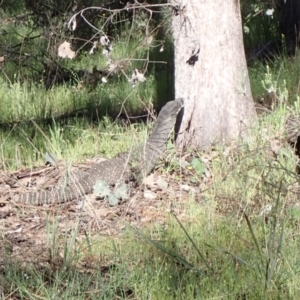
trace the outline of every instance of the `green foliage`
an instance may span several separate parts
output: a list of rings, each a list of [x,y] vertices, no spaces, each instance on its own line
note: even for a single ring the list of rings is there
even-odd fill
[[[93,187],[93,194],[97,196],[98,197],[103,198],[107,200],[110,206],[114,206],[118,204],[121,200],[128,200],[129,196],[129,189],[127,185],[125,184],[120,185],[116,187],[113,191],[111,189],[107,183],[101,180],[98,180]]]
[[[0,37],[1,44],[0,55],[4,55],[5,61],[1,66],[0,87],[1,104],[0,115],[1,133],[11,132],[10,146],[1,141],[4,151],[3,155],[7,158],[5,165],[10,168],[17,168],[23,164],[27,165],[37,160],[41,161],[44,152],[50,151],[59,157],[66,155],[67,150],[80,135],[74,128],[78,126],[93,127],[95,122],[107,115],[113,117],[139,115],[147,112],[152,103],[161,106],[172,96],[168,70],[163,63],[157,69],[155,61],[163,61],[167,58],[172,65],[169,54],[159,52],[157,44],[164,40],[162,25],[153,31],[154,45],[145,41],[145,29],[142,25],[149,16],[143,9],[138,9],[133,13],[125,9],[119,13],[115,13],[116,5],[124,5],[120,3],[109,3],[111,11],[100,16],[98,9],[90,10],[84,16],[100,30],[95,36],[94,31],[79,15],[76,19],[77,27],[72,34],[66,25],[71,16],[79,10],[88,6],[106,6],[108,1],[97,1],[79,2],[69,1],[62,3],[54,0],[44,1],[25,1],[21,8],[25,16],[19,19],[13,18],[7,23],[0,23],[0,29],[7,33]],[[70,41],[74,50],[78,50],[76,58],[72,60],[57,58],[57,49],[60,43],[65,40]],[[103,47],[98,45],[93,55],[88,54],[92,46],[103,34],[107,34],[112,42],[112,50],[108,57],[102,54]],[[146,81],[134,87],[129,81],[135,69],[145,72]],[[154,17],[154,23],[148,23],[150,32],[159,24],[160,18]],[[108,71],[109,63],[119,66],[116,72]],[[155,42],[155,34],[160,31],[160,42]],[[103,75],[99,76],[104,68],[107,72]],[[79,76],[78,70],[87,75]],[[57,87],[51,84],[57,80]],[[13,157],[19,157],[16,163]],[[94,68],[98,73],[95,77]],[[65,82],[59,78],[66,78]]]
[[[0,41],[7,45],[0,50],[0,55],[4,55],[6,63],[3,67],[4,78],[15,84],[15,79],[32,83],[42,82],[49,88],[55,83],[60,84],[64,82],[76,81],[76,74],[90,72],[94,69],[102,75],[105,68],[106,77],[118,78],[122,77],[128,80],[135,69],[141,69],[146,73],[149,65],[149,51],[160,46],[151,42],[162,26],[160,14],[149,14],[149,9],[144,9],[143,6],[126,9],[124,2],[113,2],[88,0],[83,3],[76,1],[67,1],[63,3],[56,0],[38,1],[26,0],[24,10],[25,16],[18,24],[13,17],[8,24],[0,22],[0,27],[6,34],[1,36]],[[76,58],[71,61],[67,59],[60,59],[58,53],[58,47],[65,41],[70,42],[73,50],[77,51]],[[107,47],[100,42],[103,36],[109,37],[113,51],[108,57],[101,53]],[[101,83],[101,78],[92,78],[94,82]],[[151,32],[151,36],[145,36],[145,32]],[[83,16],[79,11],[85,9]],[[71,31],[72,23],[76,25]],[[96,35],[94,28],[98,29]],[[93,72],[90,77],[95,77]],[[81,81],[82,77],[77,79]]]
[[[126,200],[130,199],[129,198],[129,190],[127,185],[125,184],[123,184],[119,186],[115,189],[114,193],[116,197],[116,198]]]
[[[101,180],[97,180],[93,188],[93,193],[97,196],[101,198],[104,198],[109,196],[110,194],[110,189],[109,185],[105,182]]]
[[[278,8],[274,1],[271,5],[269,1],[251,0],[253,1],[241,1],[241,9],[243,22],[244,36],[244,42],[245,48],[252,47],[257,47],[258,44],[263,45],[269,41],[275,41],[280,39],[279,31],[279,27],[278,18],[279,20]],[[273,13],[268,15],[269,11]]]
[[[1,17],[8,17],[16,15],[22,12],[24,12],[25,9],[24,2],[23,0],[16,0],[12,1],[8,0],[2,0],[0,4],[0,9]]]
[[[205,164],[200,160],[202,159],[197,158],[193,158],[191,162],[191,165],[196,172],[196,173],[201,179],[201,176],[205,173],[206,169],[206,168]]]
[[[201,194],[202,202],[197,206],[191,205],[186,223],[175,216],[176,222],[169,221],[167,232],[158,240],[143,236],[148,243],[158,251],[152,258],[157,265],[151,269],[158,270],[159,278],[151,279],[150,270],[147,279],[151,282],[143,285],[148,291],[151,283],[155,285],[151,295],[156,298],[155,290],[169,291],[161,295],[165,299],[175,299],[180,295],[186,299],[207,299],[215,297],[258,299],[277,299],[283,292],[290,300],[297,295],[297,285],[293,278],[299,271],[299,262],[294,250],[299,241],[289,239],[299,227],[294,225],[293,217],[289,212],[288,207],[298,196],[289,192],[288,187],[298,178],[294,171],[296,160],[288,146],[276,159],[268,154],[268,140],[274,138],[280,130],[285,112],[281,109],[272,115],[262,119],[260,124],[248,137],[247,141],[232,148],[220,149],[221,156],[212,161],[213,185]],[[179,209],[178,215],[185,219],[185,214]],[[178,208],[175,204],[174,211]]]
[[[281,56],[271,62],[267,65],[259,62],[249,67],[249,75],[251,83],[252,91],[254,98],[262,97],[273,90],[277,96],[280,96],[281,100],[286,101],[291,104],[297,102],[299,93],[299,84],[298,79],[300,75],[299,56],[296,56],[292,58],[288,58]],[[271,80],[272,84],[267,82]]]

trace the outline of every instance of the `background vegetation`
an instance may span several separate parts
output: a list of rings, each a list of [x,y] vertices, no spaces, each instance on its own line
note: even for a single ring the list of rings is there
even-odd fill
[[[261,116],[257,125],[252,128],[247,139],[234,146],[216,149],[217,155],[204,164],[203,153],[191,154],[203,162],[201,171],[191,164],[187,168],[196,175],[178,183],[199,185],[201,193],[192,192],[185,203],[174,199],[172,213],[161,210],[169,217],[165,227],[157,224],[140,232],[130,227],[116,237],[99,237],[91,241],[87,238],[80,246],[75,246],[76,228],[64,242],[63,263],[50,269],[25,268],[21,265],[8,263],[1,269],[0,291],[4,299],[38,299],[74,298],[83,299],[196,299],[299,299],[299,223],[297,158],[288,144],[284,142],[283,125],[289,110],[299,112],[299,87],[300,69],[299,56],[287,57],[278,28],[278,14],[266,15],[266,11],[277,6],[274,1],[242,1],[244,40],[254,99],[270,112]],[[172,46],[170,28],[170,15],[175,12],[162,1],[147,1],[151,5],[139,7],[132,1],[127,4],[120,1],[78,1],[38,0],[12,1],[2,0],[0,8],[0,123],[1,169],[6,172],[44,163],[45,151],[54,153],[58,159],[74,163],[98,155],[111,157],[129,147],[133,135],[142,140],[147,130],[144,121],[155,116],[155,112],[168,100],[173,98],[172,73]],[[75,13],[88,6],[101,6],[105,9],[87,11],[84,15],[94,28],[79,15],[76,19],[76,30],[70,30],[74,23],[67,24]],[[74,59],[58,57],[58,47],[66,40],[77,53]],[[78,265],[87,260],[93,262],[93,270],[79,270]],[[140,83],[131,79],[136,70],[147,79]],[[53,252],[57,251],[56,235],[49,235]],[[203,185],[203,176],[210,173],[212,183]],[[105,35],[111,42],[102,45],[99,39]],[[280,145],[276,151],[269,145],[278,140]],[[261,51],[269,42],[272,46],[267,53]],[[183,211],[180,220],[175,215],[178,210]],[[104,266],[109,270],[108,275],[102,271]]]

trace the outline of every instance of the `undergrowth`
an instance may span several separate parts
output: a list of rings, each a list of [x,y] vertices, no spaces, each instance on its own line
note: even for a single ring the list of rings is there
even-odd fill
[[[228,147],[219,147],[209,165],[209,170],[213,180],[212,184],[203,185],[200,181],[201,191],[199,195],[191,192],[188,201],[182,201],[181,197],[172,200],[172,208],[169,212],[162,205],[162,213],[167,217],[164,225],[154,222],[152,227],[142,230],[138,230],[129,226],[119,235],[110,237],[92,236],[80,236],[77,230],[80,219],[74,225],[74,230],[64,236],[58,235],[55,224],[48,224],[48,244],[50,248],[50,267],[38,270],[34,268],[7,264],[3,272],[2,284],[6,295],[16,295],[24,299],[44,298],[113,299],[219,299],[295,299],[299,297],[299,225],[300,212],[297,191],[298,176],[295,172],[297,160],[290,146],[284,142],[283,124],[288,109],[283,105],[272,113],[264,115],[248,134],[247,138]],[[108,144],[112,142],[116,145],[120,142],[110,138],[121,129],[108,122],[106,126],[111,133]],[[58,148],[61,143],[59,136],[48,137],[56,143]],[[279,148],[275,149],[271,146],[275,139],[279,141]],[[105,148],[105,138],[99,143]],[[196,156],[203,156],[200,151]],[[292,109],[297,110],[298,104]]]

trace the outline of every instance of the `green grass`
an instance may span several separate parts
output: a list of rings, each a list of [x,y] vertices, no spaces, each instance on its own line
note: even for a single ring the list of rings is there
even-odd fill
[[[299,75],[300,77],[300,68],[299,66],[300,56],[296,55],[295,57],[285,58],[287,57],[279,57],[274,61],[269,62],[269,64],[265,64],[261,62],[258,62],[252,66],[249,67],[249,73],[252,89],[254,99],[267,94],[266,86],[265,88],[261,82],[265,81],[267,74],[271,74],[272,78],[272,83],[273,87],[275,87],[277,95],[278,96],[282,95],[285,88],[288,93],[288,102],[292,104],[297,100],[299,96],[300,86]]]
[[[97,156],[111,158],[120,152],[124,152],[132,146],[143,140],[147,131],[143,124],[133,124],[129,126],[124,126],[118,122],[113,123],[108,117],[102,120],[99,124],[94,124],[85,119],[78,119],[73,122],[61,122],[40,126],[35,122],[25,126],[16,124],[8,130],[2,130],[0,137],[0,142],[1,156],[0,160],[2,168],[10,170],[20,168],[25,166],[40,165],[44,164],[44,156],[46,152],[54,154],[57,159],[72,162],[80,161]]]
[[[74,224],[74,229],[66,235],[59,233],[57,225],[48,223],[47,244],[50,250],[49,265],[39,269],[30,264],[25,266],[8,260],[2,271],[1,285],[4,289],[5,298],[11,295],[23,299],[52,298],[103,299],[127,299],[131,296],[137,299],[261,299],[294,299],[299,297],[299,227],[300,209],[293,203],[298,201],[297,195],[290,191],[291,186],[299,181],[295,172],[296,160],[288,144],[281,143],[279,154],[275,157],[270,148],[270,143],[276,139],[282,141],[284,121],[288,109],[286,100],[273,113],[261,117],[244,140],[227,147],[219,147],[209,165],[209,171],[213,180],[211,186],[199,178],[200,194],[191,193],[187,202],[179,199],[162,199],[161,212],[167,219],[164,226],[154,221],[152,225],[139,231],[129,226],[117,236],[81,236],[78,231],[79,218]],[[128,95],[132,90],[125,81],[111,93],[104,90],[108,87],[98,86],[97,90],[104,97],[111,97],[94,118],[86,116],[46,123],[29,120],[48,116],[53,112],[66,112],[85,107],[92,96],[97,106],[102,107],[96,93],[63,86],[48,91],[24,84],[2,85],[0,91],[8,109],[3,108],[2,122],[8,124],[1,129],[1,164],[3,170],[14,170],[25,166],[42,165],[46,150],[68,163],[81,161],[96,155],[109,158],[144,140],[148,129],[141,123],[125,126],[107,117],[99,117],[114,108],[120,110],[121,102],[115,102],[119,95]],[[149,81],[134,90],[133,101],[127,104],[142,103],[139,99],[152,99],[155,81]],[[279,95],[284,91],[277,75],[262,67],[255,70],[261,72],[261,79],[266,84],[274,85]],[[165,201],[171,201],[177,217],[166,211]],[[172,165],[163,173],[179,172],[177,165]],[[181,184],[189,184],[191,179],[192,175],[185,177]],[[293,110],[299,110],[300,105],[297,101],[293,106]],[[193,169],[188,165],[189,171],[193,174]],[[194,157],[203,155],[199,152]],[[93,264],[91,268],[86,262]]]
[[[156,94],[155,88],[156,82],[154,76],[149,75],[146,82],[141,84],[134,88],[125,80],[121,80],[98,85],[96,89],[89,92],[87,89],[79,89],[75,87],[69,87],[63,86],[55,88],[48,92],[43,88],[39,86],[30,86],[26,83],[22,84],[18,82],[13,84],[8,84],[1,80],[0,94],[2,101],[2,105],[0,111],[1,115],[0,120],[1,124],[10,123],[28,120],[32,118],[37,119],[42,119],[62,115],[69,112],[86,109],[93,110],[98,109],[98,116],[113,115],[117,116],[120,113],[126,113],[133,115],[141,111],[145,110],[147,104],[154,101]]]
[[[127,149],[132,142],[132,137],[137,130],[146,130],[138,123],[131,125],[129,129],[124,126],[121,121],[115,121],[105,116],[110,115],[116,117],[120,114],[126,122],[128,116],[145,115],[156,97],[156,79],[150,74],[147,81],[133,88],[128,82],[122,79],[106,84],[99,84],[95,90],[89,91],[85,88],[79,89],[75,86],[71,87],[63,86],[53,88],[47,92],[43,87],[19,82],[9,84],[0,78],[1,84],[0,93],[2,104],[0,110],[0,134],[1,164],[3,169],[15,169],[25,166],[42,163],[45,152],[51,152],[61,159],[81,160],[96,155],[113,156],[119,152]],[[116,147],[112,145],[112,139],[120,139],[120,144]],[[71,113],[73,117],[66,117]],[[66,115],[63,119],[58,117]]]
[[[275,157],[270,149],[270,142],[275,139],[282,139],[284,118],[287,110],[284,105],[272,113],[261,118],[258,124],[252,128],[245,139],[230,147],[221,147],[214,150],[218,153],[209,165],[213,181],[213,185],[207,185],[200,181],[201,195],[191,193],[189,200],[181,203],[180,198],[171,199],[176,217],[162,205],[161,209],[166,218],[166,224],[162,225],[154,221],[152,225],[139,231],[129,226],[121,233],[113,237],[97,236],[80,236],[77,230],[80,219],[74,224],[74,229],[66,235],[59,235],[55,225],[48,224],[48,244],[51,250],[50,266],[40,269],[30,266],[26,267],[9,263],[5,267],[1,284],[7,296],[11,294],[24,299],[50,299],[57,298],[72,299],[129,299],[130,295],[136,299],[297,299],[299,295],[300,254],[299,249],[299,227],[300,209],[293,202],[298,202],[298,195],[290,191],[291,185],[298,181],[298,176],[295,172],[296,160],[288,144],[281,143],[279,154]],[[92,142],[70,144],[67,152],[74,148],[77,154],[91,146],[98,138],[103,152],[107,146],[109,154],[114,155],[111,151],[125,145],[126,138],[122,136],[133,132],[124,132],[121,128],[107,121],[98,127],[82,129],[79,135],[86,142],[90,137]],[[56,147],[65,149],[64,139],[55,131],[46,136]],[[97,136],[101,128],[106,128],[105,137]],[[111,139],[120,134],[120,140]],[[188,177],[181,183],[188,184]],[[55,263],[58,256],[62,263]],[[92,270],[85,261],[92,263]]]

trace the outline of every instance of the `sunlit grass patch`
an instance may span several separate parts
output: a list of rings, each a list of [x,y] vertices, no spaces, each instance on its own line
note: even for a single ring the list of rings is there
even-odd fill
[[[291,148],[284,140],[283,126],[287,110],[282,107],[268,115],[264,115],[248,133],[247,137],[227,147],[216,147],[210,165],[212,180],[196,194],[191,193],[188,201],[181,199],[180,193],[167,199],[161,198],[156,208],[165,219],[154,218],[147,228],[134,228],[125,221],[119,233],[109,237],[100,235],[80,234],[77,227],[80,217],[71,231],[64,235],[59,235],[55,227],[49,227],[47,239],[53,259],[53,269],[48,267],[43,271],[34,269],[29,272],[30,281],[24,280],[24,269],[8,267],[4,291],[19,291],[25,295],[38,292],[39,296],[47,298],[60,296],[85,298],[88,293],[91,298],[101,295],[104,300],[117,296],[122,299],[129,299],[129,294],[139,299],[212,299],[216,298],[239,299],[277,299],[283,296],[289,299],[297,298],[299,282],[299,216],[297,205],[298,194],[290,188],[299,180],[295,171],[296,159]],[[99,143],[106,153],[113,156],[113,151],[120,152],[127,142],[130,147],[132,136],[141,131],[143,137],[145,128],[141,125],[134,125],[126,129],[106,118],[101,124],[91,128],[82,125],[63,129],[73,131],[75,137],[72,147],[65,143],[64,132],[52,130],[47,133],[49,144],[77,160],[71,153],[75,148],[78,154],[89,148],[90,153],[97,149]],[[274,150],[270,144],[276,138],[279,142],[279,148]],[[58,254],[63,262],[57,266],[54,259]],[[189,184],[189,180],[179,179],[179,184]],[[93,222],[104,222],[95,215]],[[202,152],[198,150],[197,155],[201,158]],[[79,287],[75,282],[81,283]]]
[[[128,126],[123,125],[118,122],[114,122],[109,118],[104,118],[99,124],[93,123],[85,119],[79,119],[75,122],[69,123],[61,122],[40,126],[34,122],[26,126],[17,124],[11,127],[10,131],[1,133],[0,143],[1,151],[1,166],[10,169],[15,169],[24,166],[40,165],[44,163],[44,156],[46,152],[53,154],[57,159],[72,162],[76,162],[95,157],[103,157],[112,158],[118,153],[127,151],[130,147],[134,147],[141,143],[145,142],[145,136],[148,131],[145,124],[139,123]]]

